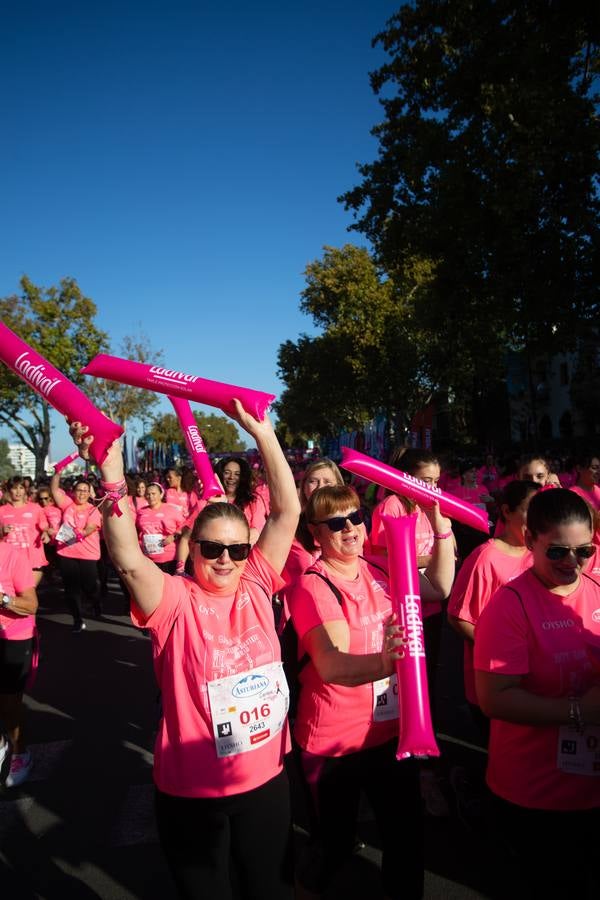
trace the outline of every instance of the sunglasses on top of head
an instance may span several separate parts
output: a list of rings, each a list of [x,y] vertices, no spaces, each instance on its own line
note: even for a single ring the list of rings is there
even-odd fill
[[[202,556],[207,559],[212,560],[219,558],[226,549],[232,561],[242,561],[248,558],[251,548],[251,544],[247,543],[237,543],[228,545],[218,542],[206,540],[196,540]]]
[[[346,526],[346,522],[350,521],[352,525],[358,526],[364,522],[364,515],[363,510],[359,509],[346,516],[335,516],[319,522],[313,522],[314,525],[327,525],[330,531],[335,532],[342,531]]]
[[[569,553],[573,552],[577,558],[588,559],[595,553],[595,546],[588,544],[573,548],[559,545],[553,545],[546,548],[545,554],[548,559],[554,561],[564,559]]]

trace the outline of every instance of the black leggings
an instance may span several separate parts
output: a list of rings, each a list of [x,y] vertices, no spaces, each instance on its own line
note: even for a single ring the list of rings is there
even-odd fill
[[[72,558],[59,555],[59,563],[65,594],[66,602],[76,624],[82,622],[82,597],[86,598],[88,602],[94,605],[98,603],[98,573],[96,560]]]
[[[335,873],[351,854],[355,841],[355,831],[361,788],[369,800],[380,835],[382,852],[382,880],[386,896],[406,900],[418,900],[422,897],[424,881],[423,818],[418,775],[418,763],[413,759],[396,761],[397,739],[383,745],[338,757],[322,757],[302,751],[302,764],[307,782],[313,794],[319,827],[318,834],[323,854],[322,868],[300,873],[300,879],[306,888],[319,892],[327,887]]]
[[[233,897],[230,868],[234,867],[240,896],[247,900],[293,900],[293,882],[292,838],[289,787],[286,773],[282,772],[272,780],[253,790],[239,794],[216,798],[190,798],[167,795],[157,790],[155,800],[159,838],[180,896],[192,900],[229,900]]]

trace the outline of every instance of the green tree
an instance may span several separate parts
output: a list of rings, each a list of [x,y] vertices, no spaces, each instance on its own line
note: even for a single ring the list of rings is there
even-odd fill
[[[314,436],[332,434],[344,427],[359,427],[381,410],[392,416],[409,417],[421,403],[430,389],[419,359],[419,331],[412,318],[415,285],[425,285],[430,275],[429,267],[415,262],[412,287],[404,291],[390,279],[383,276],[366,249],[347,244],[342,248],[325,247],[323,258],[308,265],[305,271],[306,283],[300,306],[324,332],[316,337],[302,335],[297,342],[289,340],[280,346],[278,355],[279,373],[286,386],[276,407],[278,416],[292,434]]]
[[[20,281],[21,293],[0,299],[0,319],[73,382],[82,386],[84,379],[78,372],[94,355],[108,349],[107,334],[97,328],[94,321],[97,309],[92,300],[83,295],[76,281],[71,278],[63,278],[57,286],[43,288],[35,285],[25,276]],[[34,454],[36,461],[36,477],[42,474],[50,443],[51,427],[48,403],[4,366],[0,366],[0,422],[13,432],[17,439]]]
[[[207,414],[195,410],[193,414],[207,451],[211,453],[237,452],[246,449],[246,444],[241,440],[235,424],[229,419],[224,416],[211,413]],[[184,437],[177,416],[171,413],[167,413],[154,418],[148,435],[159,443],[184,443]]]
[[[99,378],[89,377],[86,381],[86,392],[90,398],[108,417],[124,426],[132,419],[150,419],[155,408],[159,403],[159,397],[153,392],[117,382]],[[140,363],[155,365],[160,364],[163,358],[162,350],[156,351],[152,349],[148,336],[142,331],[140,325],[140,329],[135,337],[126,334],[122,342],[119,356]]]
[[[385,119],[372,130],[380,145],[376,160],[359,167],[362,183],[339,198],[357,217],[353,227],[371,239],[377,261],[396,282],[405,283],[414,258],[432,260],[433,280],[414,295],[414,317],[421,329],[422,364],[434,385],[448,389],[466,414],[480,407],[486,391],[503,378],[505,350],[522,350],[531,361],[541,352],[573,348],[579,323],[597,321],[600,241],[598,192],[600,131],[594,82],[599,73],[598,28],[592,3],[561,4],[547,0],[481,0],[418,0],[402,6],[375,40],[386,52],[389,61],[371,76],[372,87],[379,96]]]
[[[13,468],[9,459],[9,448],[8,441],[4,439],[0,439],[0,481],[3,481],[10,477],[13,472]]]

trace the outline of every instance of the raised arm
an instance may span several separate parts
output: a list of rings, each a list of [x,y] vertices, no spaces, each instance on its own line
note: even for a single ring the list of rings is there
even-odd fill
[[[434,534],[434,545],[430,561],[423,575],[420,579],[422,600],[444,600],[450,594],[455,574],[455,544],[452,530],[451,521],[440,513],[439,506],[436,502],[430,509],[426,509],[425,512],[432,526]]]
[[[236,399],[237,414],[235,418],[243,429],[255,439],[264,464],[270,495],[270,513],[257,541],[257,545],[276,571],[281,572],[286,562],[296,529],[300,512],[300,505],[291,469],[282,451],[268,416],[260,422],[247,413]]]
[[[113,564],[145,616],[151,615],[160,603],[163,590],[163,572],[141,551],[133,518],[127,498],[123,458],[119,442],[115,440],[100,468],[103,486],[114,485],[114,492],[118,494],[122,485],[123,494],[117,501],[108,500],[102,503],[103,531],[106,542]],[[78,423],[72,423],[71,432],[83,458],[89,458],[89,447],[92,439],[85,436],[85,428]],[[119,517],[117,509],[122,513]]]

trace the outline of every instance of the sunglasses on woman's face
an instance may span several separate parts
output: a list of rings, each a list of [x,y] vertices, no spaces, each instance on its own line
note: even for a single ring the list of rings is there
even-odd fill
[[[565,546],[554,545],[548,547],[545,552],[546,557],[552,561],[557,561],[565,558],[569,553],[573,552],[577,558],[586,559],[590,558],[594,553],[596,548],[592,545],[583,545],[573,548]]]
[[[242,561],[247,559],[252,545],[248,543],[239,543],[227,545],[217,542],[206,540],[198,540],[195,542],[199,545],[201,554],[205,559],[213,560],[219,558],[226,549],[232,561]]]
[[[50,499],[50,497],[46,495],[39,495],[38,499],[43,502],[49,501]]]
[[[327,525],[327,526],[331,532],[338,532],[343,530],[346,526],[346,522],[350,521],[352,525],[358,526],[364,522],[364,513],[360,508],[347,516],[337,516],[318,522],[314,522],[315,525]]]

